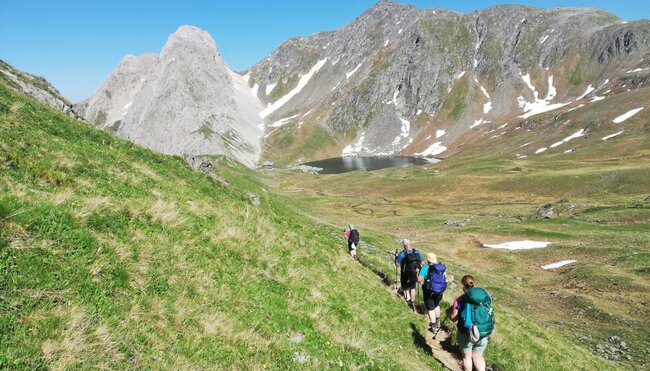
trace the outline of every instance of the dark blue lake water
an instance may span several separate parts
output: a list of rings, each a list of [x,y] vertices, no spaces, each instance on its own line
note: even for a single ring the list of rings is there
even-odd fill
[[[320,174],[338,174],[357,170],[370,171],[391,167],[404,167],[416,165],[424,165],[440,161],[436,159],[427,159],[420,157],[398,156],[373,156],[371,157],[338,157],[305,163],[304,165],[321,168]]]

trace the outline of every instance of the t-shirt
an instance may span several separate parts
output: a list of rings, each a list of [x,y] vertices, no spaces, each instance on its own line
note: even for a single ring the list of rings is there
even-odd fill
[[[418,260],[421,264],[424,260],[422,254],[418,251],[414,249],[408,249],[406,250],[402,250],[398,255],[395,260],[395,263],[400,264],[405,257],[406,253],[410,254],[416,252],[418,255]]]
[[[420,276],[426,279],[430,265],[425,265],[420,269],[419,274]]]
[[[345,232],[344,236],[345,240],[348,240],[351,232],[351,230],[347,229]]]

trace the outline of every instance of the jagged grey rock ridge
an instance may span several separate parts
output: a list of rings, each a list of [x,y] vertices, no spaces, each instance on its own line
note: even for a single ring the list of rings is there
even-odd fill
[[[105,83],[89,98],[76,106],[86,119],[98,127],[115,133],[119,136],[158,152],[169,154],[200,155],[227,155],[250,167],[254,167],[259,159],[262,121],[258,114],[263,109],[260,103],[251,93],[245,80],[226,65],[217,51],[216,44],[206,31],[190,26],[182,26],[169,37],[159,56],[153,53],[124,57]]]
[[[504,124],[511,120],[522,120],[563,107],[572,102],[618,91],[623,87],[647,85],[650,81],[650,21],[625,22],[600,9],[563,8],[547,9],[505,5],[465,14],[439,9],[422,9],[389,1],[380,1],[372,8],[340,29],[287,40],[270,55],[244,73],[251,91],[266,106],[260,115],[265,118],[267,127],[298,131],[306,121],[321,127],[337,140],[343,155],[403,154],[444,155],[452,152],[471,137],[473,128],[490,123]]]
[[[53,108],[61,111],[72,117],[77,117],[70,102],[64,97],[60,93],[57,89],[46,80],[44,78],[20,71],[16,69],[4,61],[0,60],[0,72],[5,78],[9,86],[16,90],[24,93]]]

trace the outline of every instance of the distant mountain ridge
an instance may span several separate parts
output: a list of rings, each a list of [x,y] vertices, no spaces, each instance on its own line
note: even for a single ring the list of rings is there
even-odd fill
[[[290,162],[342,155],[412,154],[427,156],[449,156],[482,143],[488,126],[539,119],[544,113],[570,109],[593,99],[645,86],[650,82],[650,21],[625,22],[600,9],[561,8],[549,9],[502,5],[467,14],[438,9],[424,9],[383,0],[340,29],[289,39],[268,56],[240,75],[231,71],[219,57],[213,40],[206,32],[186,25],[170,37],[160,56],[152,54],[125,57],[104,85],[77,108],[91,123],[159,152],[178,154],[225,154],[253,167],[260,158]]]
[[[439,9],[422,9],[389,1],[381,2],[341,29],[288,40],[269,56],[246,71],[254,94],[267,105],[267,120],[273,126],[287,126],[278,143],[286,141],[292,129],[295,133],[291,139],[300,139],[296,122],[312,122],[326,130],[334,144],[321,153],[363,155],[403,153],[429,155],[448,155],[466,143],[474,128],[489,123],[502,123],[525,119],[604,92],[622,91],[631,70],[646,76],[650,62],[641,58],[649,55],[650,21],[640,21],[627,23],[602,10],[570,8],[546,9],[505,5],[465,14]],[[303,76],[310,76],[310,81],[281,106],[274,106],[301,84]]]

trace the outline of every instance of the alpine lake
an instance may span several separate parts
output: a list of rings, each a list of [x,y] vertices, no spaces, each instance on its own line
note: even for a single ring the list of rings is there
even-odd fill
[[[370,156],[366,157],[346,156],[344,157],[337,157],[304,163],[303,165],[323,169],[317,172],[321,174],[339,174],[357,170],[368,171],[372,171],[392,167],[405,167],[417,165],[423,165],[435,163],[440,161],[439,159],[408,156]]]

